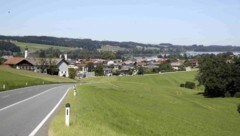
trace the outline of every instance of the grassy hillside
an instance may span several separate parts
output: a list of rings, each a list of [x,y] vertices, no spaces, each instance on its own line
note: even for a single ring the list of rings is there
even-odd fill
[[[0,66],[0,91],[4,90],[3,89],[3,84],[5,84],[6,88],[6,90],[16,88],[22,87],[26,86],[26,82],[28,86],[33,85],[43,84],[44,81],[44,84],[51,83],[59,83],[72,82],[76,82],[75,80],[67,79],[69,78],[64,78],[56,76],[52,76],[44,74],[37,73],[29,71],[22,70],[18,70],[6,67]]]
[[[112,78],[94,78],[85,80],[85,84],[80,85],[77,89],[78,95],[74,98],[72,90],[69,94],[65,102],[69,102],[71,105],[71,126],[68,128],[64,126],[64,107],[53,120],[49,133],[54,136],[63,136],[67,135],[76,136],[82,135],[87,136],[224,136],[228,135],[237,136],[240,134],[239,124],[240,126],[240,116],[236,109],[238,103],[240,103],[239,99],[233,98],[218,98],[210,99],[198,94],[200,90],[192,90],[179,87],[179,84],[188,81],[193,81],[195,76],[196,72],[185,72],[183,73],[178,73],[157,75],[145,76],[135,76]]]
[[[58,49],[62,52],[65,52],[70,51],[75,49],[77,48],[67,47],[56,46],[50,45],[41,44],[29,43],[19,42],[15,42],[16,45],[20,47],[22,52],[25,50],[26,46],[27,46],[30,52],[34,52],[41,49],[43,50],[51,48]]]

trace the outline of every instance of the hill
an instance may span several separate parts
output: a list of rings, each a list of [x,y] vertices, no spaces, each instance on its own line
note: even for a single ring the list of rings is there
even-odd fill
[[[70,79],[56,76],[52,76],[44,74],[37,73],[29,71],[22,70],[18,70],[3,66],[0,66],[0,91],[3,91],[3,84],[4,84],[6,88],[5,90],[13,89],[16,88],[25,87],[27,82],[27,86],[37,85],[41,84],[60,83],[64,83],[77,82],[74,80]]]
[[[28,43],[34,43],[44,45],[49,45],[65,47],[75,47],[90,50],[94,50],[101,49],[103,45],[104,46],[108,45],[111,46],[115,46],[118,48],[123,48],[127,50],[132,50],[136,51],[137,50],[141,51],[141,53],[144,53],[144,50],[152,50],[159,51],[156,53],[172,53],[170,54],[179,53],[183,53],[187,51],[194,51],[201,52],[199,51],[210,52],[219,51],[223,52],[230,51],[240,51],[240,47],[238,46],[224,45],[211,45],[207,46],[199,45],[174,45],[169,43],[151,44],[146,44],[134,42],[127,42],[107,41],[101,41],[89,39],[64,38],[53,37],[47,36],[6,36],[0,35],[0,40],[9,40]],[[148,53],[150,52],[145,52]],[[152,53],[151,51],[150,54]]]
[[[181,73],[165,74],[157,75],[102,78],[98,78],[86,79],[82,85],[78,86],[77,90],[78,94],[75,98],[72,91],[69,93],[65,102],[71,104],[71,125],[69,128],[64,126],[64,116],[65,108],[63,107],[62,109],[54,119],[51,125],[50,133],[53,135],[62,136],[69,135],[74,136],[83,135],[87,136],[91,135],[98,136],[107,136],[105,135],[117,136],[185,136],[189,135],[194,136],[224,136],[229,135],[234,136],[238,136],[240,132],[239,128],[240,122],[240,116],[236,109],[239,99],[233,98],[216,98],[212,99],[206,98],[198,94],[202,92],[200,88],[192,90],[179,87],[180,83],[184,83],[186,81],[193,81],[197,72],[183,72]]]
[[[71,51],[76,49],[80,49],[78,48],[68,47],[56,46],[52,45],[40,44],[31,43],[19,42],[14,42],[14,44],[16,44],[19,48],[20,46],[21,52],[24,52],[25,48],[27,47],[29,51],[34,52],[41,50],[45,50],[51,48],[58,49],[62,52],[66,52]]]

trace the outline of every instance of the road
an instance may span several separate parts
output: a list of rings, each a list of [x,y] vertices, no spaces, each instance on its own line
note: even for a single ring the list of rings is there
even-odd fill
[[[51,117],[55,110],[62,100],[67,93],[68,88],[69,88],[73,85],[42,85],[36,86],[17,89],[12,90],[0,93],[0,136],[17,136],[40,135],[47,135],[47,131],[46,126],[49,121],[49,117]]]

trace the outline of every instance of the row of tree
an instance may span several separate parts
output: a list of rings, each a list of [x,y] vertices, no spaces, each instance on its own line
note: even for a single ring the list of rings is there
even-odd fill
[[[227,54],[221,54],[217,55],[203,55],[199,61],[200,65],[199,68],[199,72],[197,76],[197,80],[199,81],[199,85],[203,85],[205,87],[204,94],[205,96],[210,97],[231,97],[239,95],[240,91],[240,58],[238,57],[232,57],[231,55]]]
[[[1,41],[0,39],[0,49],[1,51],[16,52],[20,52],[20,47],[16,46],[15,44],[8,41]]]

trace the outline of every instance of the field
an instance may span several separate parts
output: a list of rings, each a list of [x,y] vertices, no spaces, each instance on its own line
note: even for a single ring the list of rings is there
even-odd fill
[[[239,99],[235,98],[205,98],[200,94],[202,89],[198,88],[194,90],[187,89],[179,87],[180,83],[184,83],[186,81],[193,81],[196,74],[196,72],[184,72],[180,73],[176,73],[156,75],[119,77],[103,78],[93,78],[84,80],[81,85],[78,86],[77,90],[78,94],[75,98],[72,91],[70,91],[64,103],[71,103],[71,124],[69,128],[64,125],[64,104],[62,108],[52,121],[49,132],[50,136],[64,136],[68,135],[73,136],[158,136],[239,136],[240,132],[240,116],[236,109],[237,109],[237,104],[240,103]]]
[[[123,48],[118,46],[104,45],[100,47],[102,48],[97,50],[102,51],[121,51],[126,49],[127,48]]]
[[[28,86],[35,85],[53,83],[59,83],[72,82],[76,82],[75,80],[67,79],[69,78],[64,78],[56,76],[52,76],[44,74],[36,73],[30,71],[20,70],[13,69],[8,67],[0,66],[0,91],[3,91],[3,84],[5,84],[6,90],[22,87],[26,86],[26,82]]]
[[[16,45],[20,47],[22,52],[24,51],[27,46],[29,48],[27,49],[31,52],[33,52],[43,49],[41,50],[45,50],[51,48],[58,49],[62,52],[66,52],[69,51],[74,50],[77,48],[67,47],[57,46],[49,45],[41,44],[29,43],[19,42],[15,42]]]

